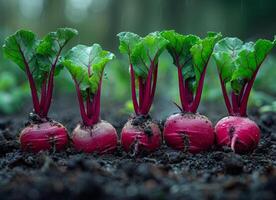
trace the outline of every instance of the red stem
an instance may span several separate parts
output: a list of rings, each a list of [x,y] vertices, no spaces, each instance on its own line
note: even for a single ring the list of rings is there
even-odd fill
[[[231,94],[232,105],[233,113],[237,114],[235,115],[239,114],[238,98],[238,95],[234,94],[236,93],[232,91]]]
[[[153,62],[152,60],[150,67],[147,77],[146,81],[145,90],[145,96],[143,104],[141,109],[141,113],[142,115],[146,115],[148,114],[147,109],[147,108],[150,103],[151,87],[152,83],[152,79],[153,71],[155,67]]]
[[[204,69],[200,77],[200,78],[196,92],[196,95],[191,107],[191,112],[195,113],[197,110],[201,99],[203,87],[205,77],[207,66],[207,64],[204,68]]]
[[[97,90],[96,95],[95,93],[93,99],[91,103],[92,104],[91,107],[91,111],[92,115],[91,115],[92,117],[94,112],[95,114],[96,107],[96,103],[95,98],[98,91]]]
[[[93,115],[90,126],[92,126],[97,123],[99,122],[100,118],[100,103],[101,91],[102,79],[101,77],[99,84],[98,89],[95,96],[93,100],[94,103],[95,101],[95,108],[93,112]]]
[[[45,116],[47,116],[49,111],[50,106],[52,98],[54,83],[54,75],[57,62],[59,58],[60,54],[62,50],[62,47],[61,47],[58,52],[55,60],[51,67],[51,70],[49,75],[47,91],[46,101],[43,111]]]
[[[243,116],[247,116],[247,107],[249,96],[255,80],[257,73],[259,69],[259,66],[254,73],[252,78],[250,80],[247,85],[243,96],[241,102],[240,111],[240,115]]]
[[[91,90],[87,89],[87,95],[86,102],[87,114],[88,118],[91,118],[92,117],[93,109],[93,102],[91,102],[90,91]]]
[[[184,88],[185,90],[184,83],[182,73],[182,67],[178,65],[178,74],[179,88],[180,98],[182,107],[182,111],[183,110],[187,112],[189,111],[188,104],[186,100],[185,95]]]
[[[259,65],[255,71],[252,77],[249,82],[248,82],[242,98],[241,100],[240,113],[241,116],[247,116],[247,107],[249,96],[255,80],[256,78],[256,76],[259,70],[261,65],[267,56],[269,54],[267,54],[265,58],[261,61]]]
[[[40,113],[41,111],[40,115],[44,117],[45,117],[43,112],[43,109],[45,105],[46,96],[47,88],[47,74],[45,74],[45,77],[42,84],[41,88],[41,92],[40,105]]]
[[[139,106],[140,108],[143,103],[144,97],[145,90],[144,92],[145,86],[146,85],[144,85],[142,77],[137,78],[139,79]]]
[[[193,93],[189,88],[189,84],[188,80],[183,81],[185,82],[184,87],[184,95],[188,103],[189,108],[190,106],[190,105],[193,101]]]
[[[136,92],[135,83],[135,76],[133,68],[133,66],[134,65],[130,64],[130,69],[131,85],[132,100],[133,102],[134,110],[137,116],[138,115],[140,114],[139,112],[139,108],[137,100]]]
[[[240,109],[241,103],[241,101],[244,94],[244,92],[245,86],[248,84],[243,84],[242,88],[238,96],[238,105]]]
[[[40,115],[39,101],[37,93],[37,91],[33,77],[30,71],[29,65],[26,60],[24,55],[20,47],[18,46],[20,53],[23,58],[24,63],[26,71],[27,76],[28,78],[31,91],[32,98],[34,110],[36,114]]]
[[[153,102],[156,89],[157,78],[158,70],[158,64],[156,64],[153,75],[153,82],[151,90],[150,99],[150,101],[146,109],[147,114],[150,110],[151,106]]]
[[[88,126],[89,126],[89,121],[90,121],[87,115],[85,110],[84,103],[81,93],[81,91],[79,87],[79,85],[75,79],[74,80],[76,89],[79,105],[80,109],[80,113],[84,124]]]
[[[234,115],[233,112],[231,105],[226,89],[224,81],[223,81],[221,76],[219,72],[219,76],[221,87],[223,94],[224,99],[229,115]]]

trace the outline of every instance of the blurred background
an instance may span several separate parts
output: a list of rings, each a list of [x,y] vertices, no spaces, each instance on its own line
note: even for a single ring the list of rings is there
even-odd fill
[[[66,48],[70,48],[79,43],[85,44],[100,43],[104,49],[112,51],[116,54],[117,59],[108,65],[106,69],[107,76],[103,83],[102,106],[103,117],[109,120],[118,117],[126,118],[132,111],[132,104],[130,100],[130,89],[127,58],[118,53],[118,39],[115,35],[122,31],[131,31],[143,36],[150,32],[167,29],[173,29],[184,34],[196,34],[204,38],[207,31],[221,32],[225,36],[236,36],[245,41],[253,41],[259,38],[273,39],[276,32],[276,0],[270,0],[154,0],[29,0],[0,0],[0,42],[1,46],[7,36],[19,29],[29,29],[35,32],[40,37],[51,31],[55,31],[59,27],[71,27],[78,30],[79,34]],[[26,115],[26,112],[31,111],[30,96],[28,85],[24,73],[14,64],[3,57],[1,48],[0,53],[0,116],[19,115]],[[171,59],[166,52],[161,55],[158,83],[152,114],[158,119],[163,119],[178,109],[172,102],[179,102],[176,68],[173,64]],[[275,98],[276,94],[276,54],[274,50],[262,66],[250,98],[250,106],[260,107],[262,112],[266,112],[272,109],[276,110]],[[227,114],[222,97],[216,67],[212,59],[208,66],[202,101],[199,111],[204,114],[209,115],[216,120]],[[54,100],[50,116],[56,116],[55,110],[68,110],[78,114],[78,106],[73,83],[68,73],[64,71],[56,78]]]

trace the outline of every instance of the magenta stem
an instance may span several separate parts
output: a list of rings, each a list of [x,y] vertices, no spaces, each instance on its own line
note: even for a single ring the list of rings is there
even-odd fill
[[[133,66],[134,65],[130,64],[130,69],[131,85],[132,101],[133,102],[134,110],[137,116],[138,114],[139,116],[139,108],[137,100],[136,92],[135,81],[135,76],[133,68]]]
[[[245,86],[248,84],[243,84],[242,88],[238,96],[238,106],[240,110],[241,102],[242,98],[243,98]]]
[[[62,50],[62,47],[61,47],[58,52],[55,60],[51,67],[51,70],[49,76],[48,82],[47,93],[46,102],[44,108],[44,115],[47,116],[48,114],[52,99],[54,83],[54,75],[57,62],[59,58],[60,54]]]
[[[29,65],[28,64],[22,51],[20,47],[18,45],[18,48],[22,57],[23,57],[23,59],[26,71],[27,76],[29,81],[29,85],[31,90],[32,99],[34,110],[36,114],[40,115],[40,110],[39,101],[37,93],[37,91],[33,77],[30,71]]]
[[[200,77],[200,78],[196,92],[195,98],[193,102],[190,111],[191,109],[191,112],[195,113],[197,110],[201,99],[203,88],[204,82],[207,66],[207,64],[204,68],[204,69]]]
[[[79,85],[76,80],[75,78],[74,80],[76,89],[79,105],[80,109],[80,113],[84,124],[88,126],[89,126],[89,119],[87,115],[85,110],[84,103],[81,92]]]
[[[153,102],[156,89],[157,80],[158,70],[158,65],[157,63],[154,69],[153,76],[153,81],[152,88],[150,94],[150,101],[148,105],[147,104],[146,112],[148,113],[150,110],[151,106]]]
[[[229,115],[234,115],[233,112],[231,105],[226,89],[224,81],[223,81],[221,76],[219,72],[219,77],[222,91],[224,99]]]
[[[47,74],[45,74],[45,77],[42,84],[41,89],[40,105],[40,116],[43,117],[44,117],[43,108],[45,105],[46,96],[47,88]]]
[[[236,114],[239,113],[238,98],[238,94],[237,96],[233,90],[231,93],[232,106],[233,112],[234,113]]]
[[[147,109],[147,108],[150,103],[151,88],[152,82],[152,78],[154,67],[155,67],[153,62],[152,60],[150,67],[147,77],[146,81],[145,90],[145,95],[144,100],[141,110],[140,114],[141,113],[142,115],[146,115],[148,114]]]
[[[186,80],[183,82],[185,83],[184,86],[184,95],[186,99],[187,103],[188,101],[188,105],[190,108],[192,101],[193,103],[193,93],[189,88],[189,82],[190,81]]]
[[[248,83],[244,92],[244,94],[241,101],[240,111],[240,115],[243,116],[247,116],[247,107],[249,96],[255,80],[257,73],[259,69],[259,66],[254,73],[252,77]]]
[[[182,73],[182,67],[178,66],[177,69],[178,67],[178,75],[179,89],[180,97],[182,108],[183,110],[187,112],[188,110],[189,112],[188,104],[186,100],[185,95],[184,88],[185,90],[184,83]]]
[[[145,86],[146,85],[144,85],[142,77],[140,77],[138,78],[139,82],[139,106],[140,108],[143,103],[144,97],[145,90],[144,92]]]
[[[87,89],[87,93],[86,104],[87,111],[87,115],[90,119],[92,117],[93,103],[92,101],[91,103],[90,91],[91,90]]]
[[[100,118],[100,111],[101,91],[102,79],[101,77],[99,84],[98,89],[95,96],[94,97],[93,102],[95,102],[95,107],[93,108],[95,108],[93,112],[93,117],[92,117],[90,126],[92,126],[97,123],[99,122]]]
[[[248,82],[242,98],[241,100],[240,113],[241,116],[247,116],[247,107],[248,101],[250,94],[252,88],[258,72],[262,63],[265,59],[267,57],[265,57],[256,69],[252,77],[249,82]]]

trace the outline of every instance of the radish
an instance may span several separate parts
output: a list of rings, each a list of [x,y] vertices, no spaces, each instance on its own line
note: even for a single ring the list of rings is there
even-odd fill
[[[161,33],[163,37],[167,39],[169,42],[167,49],[173,59],[174,64],[177,68],[178,72],[179,90],[180,93],[181,107],[179,106],[181,113],[175,114],[169,117],[166,121],[164,127],[164,138],[168,146],[178,150],[185,151],[192,153],[198,153],[208,149],[214,144],[214,130],[211,121],[205,116],[196,113],[200,102],[207,65],[215,44],[221,37],[221,34],[209,33],[207,37],[203,39],[193,35],[182,35],[172,30],[170,31],[164,31]]]
[[[99,153],[97,154],[111,153],[115,151],[117,147],[117,133],[114,127],[109,123],[100,119],[100,102],[102,78],[105,66],[108,62],[114,58],[114,54],[107,51],[103,50],[99,44],[93,44],[92,46],[78,45],[72,48],[65,57],[63,64],[68,70],[74,80],[82,119],[82,123],[78,124],[73,131],[72,136],[73,145],[76,150],[88,153]]]
[[[249,95],[258,71],[261,65],[269,53],[276,44],[276,40],[272,41],[261,39],[254,42],[243,43],[239,38],[224,38],[215,45],[213,55],[217,65],[222,91],[227,109],[230,116],[222,119],[218,122],[215,128],[216,138],[217,145],[221,147],[224,146],[229,146],[234,152],[242,154],[252,152],[257,146],[260,139],[260,130],[257,124],[253,121],[247,118],[247,106]],[[227,89],[227,85],[228,83],[231,89],[230,94],[230,99]]]
[[[33,152],[38,152],[42,150],[47,150],[52,149],[57,151],[61,150],[66,146],[68,139],[67,131],[65,127],[59,123],[54,121],[45,121],[47,122],[31,123],[30,125],[23,129],[20,135],[20,140],[22,149],[26,151],[30,150]]]
[[[173,148],[179,150],[184,151],[188,151],[191,153],[197,153],[201,151],[205,150],[209,148],[213,145],[214,141],[214,131],[212,123],[206,116],[195,113],[191,113],[183,113],[175,114],[169,117],[165,123],[164,132],[164,137],[167,144]]]
[[[152,122],[152,120],[148,117],[141,116],[137,117],[138,116],[135,117],[130,119],[125,125],[122,131],[122,135],[121,142],[123,146],[124,149],[128,152],[136,153],[140,151],[146,151],[151,152],[155,150],[160,147],[161,137],[160,139],[161,132],[159,128],[158,124]]]
[[[20,141],[22,150],[36,152],[43,150],[60,150],[64,149],[68,141],[68,136],[67,131],[63,125],[48,118],[48,114],[52,99],[54,83],[54,77],[60,70],[61,53],[64,47],[68,42],[71,39],[79,33],[75,29],[67,28],[60,28],[55,32],[51,32],[45,36],[42,40],[38,40],[36,36],[33,32],[25,30],[20,30],[6,39],[3,48],[5,56],[14,62],[26,73],[30,86],[33,104],[33,113],[30,114],[30,120],[27,126],[20,132]],[[40,91],[40,99],[38,96]]]
[[[160,55],[164,50],[168,42],[168,41],[161,36],[159,32],[151,33],[144,37],[141,37],[136,34],[128,32],[123,32],[118,34],[120,44],[119,49],[122,54],[127,54],[129,58],[130,66],[131,88],[132,98],[135,114],[135,116],[131,117],[122,130],[121,135],[121,144],[126,152],[131,152],[135,155],[144,152],[152,152],[159,148],[162,141],[161,132],[159,126],[150,118],[149,113],[154,97],[156,87],[158,66],[158,60]],[[136,87],[137,82],[138,84],[139,96],[139,100],[137,100]]]

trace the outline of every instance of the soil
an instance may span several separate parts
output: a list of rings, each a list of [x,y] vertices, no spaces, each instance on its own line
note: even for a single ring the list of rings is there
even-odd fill
[[[1,117],[0,122],[0,199],[116,199],[223,199],[275,199],[276,195],[275,187],[276,183],[276,113],[269,113],[261,114],[255,109],[250,116],[261,126],[262,134],[259,146],[251,155],[236,155],[229,148],[219,149],[214,148],[210,151],[194,155],[173,150],[163,145],[161,149],[149,155],[134,157],[125,153],[119,147],[115,154],[102,156],[79,153],[69,147],[63,152],[41,152],[36,154],[21,152],[18,140],[18,134],[27,119],[23,112],[11,117]],[[79,112],[74,108],[62,112],[64,107],[58,105],[52,115],[61,122],[71,131],[79,120]],[[128,116],[123,116],[121,120],[113,121],[119,133]]]

